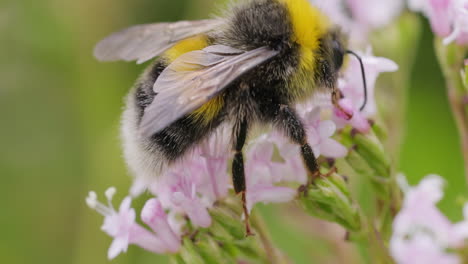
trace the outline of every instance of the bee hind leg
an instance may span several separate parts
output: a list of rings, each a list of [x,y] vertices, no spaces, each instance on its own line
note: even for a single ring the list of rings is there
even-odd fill
[[[245,219],[246,236],[249,236],[253,235],[250,226],[249,218],[249,214],[246,202],[246,185],[245,174],[242,149],[244,147],[247,135],[248,126],[247,122],[245,120],[235,123],[233,131],[233,140],[234,156],[232,164],[232,178],[235,192],[237,194],[241,193],[242,199],[242,203]]]

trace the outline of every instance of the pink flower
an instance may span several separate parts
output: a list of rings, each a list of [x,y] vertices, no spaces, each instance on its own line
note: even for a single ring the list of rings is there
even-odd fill
[[[163,239],[161,239],[155,234],[146,229],[135,222],[135,210],[129,206],[131,206],[131,198],[127,197],[122,201],[118,213],[113,207],[111,202],[116,188],[110,188],[106,191],[106,195],[108,202],[108,206],[105,205],[97,201],[97,196],[95,192],[90,192],[86,200],[88,206],[104,216],[104,223],[101,228],[105,232],[114,239],[108,251],[108,258],[113,259],[122,252],[126,252],[129,244],[134,244],[149,251],[157,253],[176,252],[178,248],[174,242]]]
[[[247,188],[246,198],[248,211],[250,212],[254,205],[259,202],[266,203],[281,203],[288,202],[294,199],[298,191],[292,188],[277,186],[269,184],[249,184]]]
[[[331,18],[334,23],[341,26],[342,29],[351,36],[349,41],[356,42],[359,44],[367,41],[368,35],[372,30],[386,26],[396,19],[403,9],[403,0],[379,0],[381,1],[370,0],[310,0],[312,4],[316,5],[318,7]]]
[[[195,159],[200,159],[203,168],[199,183],[198,188],[210,202],[213,203],[217,200],[226,196],[228,193],[230,178],[228,171],[227,165],[230,158],[230,137],[231,133],[228,129],[228,127],[223,127],[217,130],[216,133],[200,146],[199,151],[200,156],[195,156]]]
[[[335,120],[341,127],[348,123],[359,131],[363,133],[367,133],[371,128],[366,116],[363,112],[360,111],[359,107],[356,106],[356,104],[353,104],[352,100],[348,98],[344,98],[339,101],[339,106],[342,108],[340,109],[335,108],[334,111],[335,116]],[[346,115],[341,111],[343,110],[348,114]],[[352,116],[352,118],[348,120],[348,116]]]
[[[446,45],[454,41],[455,41],[460,45],[468,44],[468,0],[409,0],[409,7],[413,10],[422,12],[430,21],[433,32],[439,36],[444,38],[444,44]]]
[[[407,188],[405,198],[402,209],[396,217],[393,224],[393,234],[390,243],[390,251],[395,260],[400,264],[413,263],[444,264],[461,263],[459,258],[456,254],[448,252],[448,249],[462,246],[466,238],[468,238],[468,203],[465,207],[465,221],[456,224],[452,224],[445,215],[440,212],[436,205],[441,199],[443,195],[442,190],[443,180],[440,176],[434,175],[429,175],[424,178],[417,187]]]
[[[297,144],[291,144],[285,137],[276,131],[269,134],[262,135],[248,145],[246,155],[246,165],[245,169],[247,188],[247,206],[250,211],[257,202],[269,203],[272,202],[277,203],[290,201],[296,196],[297,192],[295,189],[276,185],[279,183],[294,182],[298,184],[304,184],[307,180],[307,174],[303,164]],[[336,127],[332,120],[320,120],[320,107],[310,111],[305,106],[299,112],[303,119],[310,145],[311,145],[317,158],[321,155],[334,158],[342,157],[347,154],[347,149],[336,141],[330,138],[334,134]],[[274,150],[274,146],[276,146],[283,161],[272,161]]]
[[[277,133],[271,133],[269,138],[275,145],[279,151],[279,155],[280,155],[284,162],[277,162],[273,163],[273,170],[272,168],[273,177],[282,181],[289,182],[293,182],[301,185],[307,183],[307,172],[304,166],[303,161],[301,157],[299,146],[288,141],[284,136]]]
[[[394,62],[385,58],[373,56],[370,47],[365,53],[357,52],[361,57],[363,62],[366,78],[368,98],[365,108],[361,111],[360,109],[364,101],[364,89],[360,65],[358,60],[355,58],[350,58],[349,64],[343,73],[343,77],[338,82],[338,86],[344,97],[339,103],[341,107],[354,117],[349,120],[342,114],[340,110],[335,109],[335,121],[339,128],[347,124],[350,124],[361,132],[366,132],[371,128],[365,119],[375,115],[377,111],[375,100],[375,84],[380,73],[387,72],[393,72],[398,70],[398,65]]]
[[[321,108],[315,108],[315,109],[307,113],[304,118],[308,139],[311,146],[316,157],[318,157],[321,155],[331,158],[337,158],[344,157],[347,153],[347,149],[342,145],[335,140],[330,138],[334,134],[336,130],[336,126],[334,122],[330,120],[320,120],[320,116]]]
[[[453,15],[452,20],[452,30],[451,34],[444,39],[444,44],[446,45],[454,41],[456,41],[459,45],[463,45],[468,44],[468,0],[453,0],[452,15]]]
[[[275,203],[292,201],[297,193],[295,189],[277,186],[275,185],[283,180],[284,175],[274,172],[278,167],[284,165],[272,161],[273,152],[274,146],[269,135],[262,135],[247,146],[245,173],[246,177],[246,191],[247,207],[249,211],[252,209],[255,204],[260,202],[265,203]]]
[[[153,198],[146,202],[143,208],[141,213],[141,217],[142,221],[148,225],[160,238],[166,246],[168,251],[174,253],[179,250],[181,245],[180,241],[180,237],[174,232],[174,228],[172,227],[164,210],[160,202],[157,199]]]
[[[186,161],[185,160],[173,165],[173,167],[163,175],[158,178],[154,185],[150,188],[151,192],[157,196],[164,208],[187,214],[187,215],[195,226],[206,227],[211,226],[211,218],[207,210],[210,205],[203,203],[200,197],[197,183],[198,177],[201,171],[194,159]]]
[[[430,20],[431,26],[433,31],[438,35],[444,37],[449,36],[451,28],[450,15],[450,7],[452,0],[409,0],[408,4],[410,9],[414,11],[419,11],[426,15]]]
[[[207,210],[218,200],[226,196],[228,192],[230,178],[227,172],[227,164],[230,158],[229,145],[229,134],[224,126],[215,132],[212,136],[203,142],[183,159],[178,161],[170,166],[163,174],[151,181],[134,183],[132,190],[147,189],[158,198],[161,203],[163,208],[170,210],[172,216],[178,213],[187,215],[195,226],[206,227],[211,226],[211,218]]]
[[[352,16],[357,23],[361,24],[373,29],[382,27],[387,25],[391,23],[401,12],[403,10],[404,4],[402,0],[382,0],[378,1],[372,0],[345,0],[352,13]]]

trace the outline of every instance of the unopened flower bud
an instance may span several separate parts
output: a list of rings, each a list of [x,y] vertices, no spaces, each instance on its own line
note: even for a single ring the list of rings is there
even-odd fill
[[[350,231],[355,232],[359,231],[361,227],[361,221],[359,211],[353,202],[348,188],[344,179],[339,174],[334,174],[328,177],[318,179],[301,197],[301,202],[308,213],[322,219],[338,223]]]
[[[382,146],[377,142],[363,135],[358,133],[358,134],[354,135],[353,139],[356,146],[355,150],[369,165],[379,176],[387,178],[390,176],[390,163],[388,159],[383,151]]]
[[[225,263],[228,264],[235,264],[236,262],[234,258],[233,258],[221,249],[219,244],[210,237],[207,237],[201,241],[196,243],[196,247],[199,253],[202,257],[204,261],[204,263],[211,264]]]
[[[183,263],[188,264],[205,264],[204,260],[197,250],[191,239],[187,237],[183,241],[183,246],[180,255],[183,261]]]
[[[365,177],[369,179],[375,191],[378,196],[387,198],[389,194],[388,193],[389,190],[388,187],[390,180],[389,178],[382,177],[378,175],[376,171],[372,168],[371,168],[370,164],[355,151],[350,151],[347,157],[346,156],[346,161],[352,169],[353,169],[355,173],[361,177]]]
[[[379,141],[383,142],[387,140],[388,136],[387,131],[388,130],[382,127],[382,126],[375,122],[372,122],[371,127],[372,130],[379,140]]]
[[[216,222],[230,235],[235,239],[243,239],[245,236],[245,228],[241,220],[240,221],[240,217],[231,212],[230,211],[219,208],[215,208],[210,212],[214,222]]]

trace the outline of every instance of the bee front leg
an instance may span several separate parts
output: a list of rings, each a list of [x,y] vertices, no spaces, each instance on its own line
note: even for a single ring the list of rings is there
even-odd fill
[[[237,194],[241,193],[242,197],[242,202],[245,218],[246,236],[250,236],[254,234],[251,231],[249,219],[249,213],[247,209],[246,200],[246,183],[244,166],[243,157],[243,153],[242,151],[246,141],[248,126],[247,121],[243,120],[234,124],[233,133],[233,140],[234,156],[232,164],[232,178],[235,192]]]
[[[316,157],[315,156],[310,145],[308,143],[307,138],[304,127],[300,119],[297,115],[295,111],[289,106],[283,104],[279,106],[275,122],[276,127],[283,131],[290,139],[294,143],[300,146],[302,158],[307,170],[309,171],[309,184],[311,184],[314,180],[320,176],[320,173]]]

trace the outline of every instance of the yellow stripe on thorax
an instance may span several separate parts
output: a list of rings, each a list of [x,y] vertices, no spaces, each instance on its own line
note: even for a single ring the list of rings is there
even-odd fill
[[[328,18],[317,8],[310,4],[308,0],[278,0],[283,3],[284,3],[289,13],[294,34],[292,40],[300,45],[300,58],[298,70],[294,76],[292,76],[289,87],[296,96],[300,98],[309,96],[315,85],[314,71],[318,60],[317,55],[320,43],[320,39],[329,31],[331,24]]]
[[[319,47],[319,40],[328,30],[330,23],[327,17],[317,8],[311,5],[308,0],[280,0],[285,4],[288,10],[293,28],[295,41],[301,45],[308,48],[308,49],[315,50]]]

